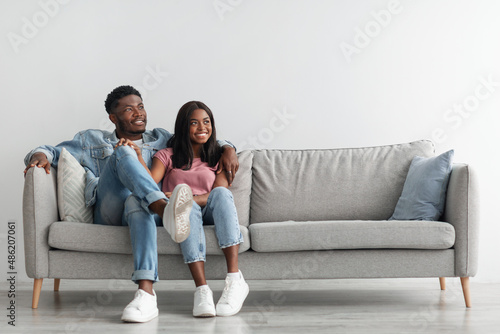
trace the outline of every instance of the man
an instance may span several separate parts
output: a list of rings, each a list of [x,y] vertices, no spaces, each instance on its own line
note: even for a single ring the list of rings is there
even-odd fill
[[[115,125],[114,133],[100,130],[85,130],[77,134],[73,139],[54,146],[45,145],[32,150],[25,158],[26,170],[33,167],[45,168],[46,173],[50,173],[51,166],[57,167],[58,161],[62,148],[66,148],[80,163],[86,170],[85,202],[88,207],[94,205],[94,223],[106,225],[129,225],[134,259],[134,272],[131,279],[139,285],[133,301],[123,310],[122,320],[129,322],[145,322],[155,318],[158,314],[156,295],[152,284],[158,280],[158,265],[156,227],[163,224],[175,242],[183,242],[189,236],[189,216],[193,200],[190,188],[185,185],[178,186],[168,200],[138,160],[136,152],[129,146],[117,145],[125,140],[130,140],[140,147],[144,161],[150,167],[155,153],[165,147],[172,134],[161,128],[146,131],[147,116],[140,92],[130,86],[121,86],[116,88],[107,96],[105,107],[110,119]],[[219,164],[218,174],[225,169],[230,185],[239,166],[234,146],[222,141],[218,143],[225,148]]]

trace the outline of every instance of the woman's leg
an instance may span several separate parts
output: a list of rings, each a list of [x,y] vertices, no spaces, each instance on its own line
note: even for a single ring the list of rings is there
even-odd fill
[[[215,231],[218,239],[219,245],[222,249],[226,258],[228,273],[225,282],[225,286],[221,297],[217,303],[216,310],[218,316],[230,316],[239,312],[249,292],[249,288],[238,267],[238,256],[239,244],[244,241],[240,229],[233,197],[231,192],[227,188],[221,187],[217,187],[211,191],[208,199],[204,218],[206,223],[213,223],[215,226]]]
[[[223,187],[218,187],[212,190],[208,198],[203,218],[206,225],[215,225],[215,232],[218,239],[219,248],[221,247],[227,259],[228,272],[238,271],[238,262],[237,258],[239,245],[243,240],[239,225],[236,209],[231,191]]]
[[[198,261],[196,262],[188,263],[188,266],[190,270],[192,276],[195,283],[195,286],[198,287],[203,285],[207,285],[204,268],[204,261]]]
[[[199,282],[205,283],[204,263],[206,256],[206,247],[205,236],[203,228],[202,209],[198,204],[194,202],[190,215],[190,233],[187,239],[179,244],[184,258],[184,261],[189,267],[196,285],[199,286]]]
[[[203,211],[199,205],[194,202],[190,217],[191,231],[189,237],[183,242],[180,245],[184,258],[185,263],[187,263],[196,286],[194,297],[193,316],[198,317],[212,317],[216,315],[212,292],[206,282],[204,266],[206,251],[206,245],[205,236],[203,228]]]
[[[238,259],[239,243],[238,245],[230,246],[222,249],[226,259],[226,261],[228,273],[237,273],[239,272],[238,263]]]
[[[221,247],[226,258],[227,268],[229,273],[238,273],[238,255],[239,245],[243,240],[239,225],[236,209],[231,191],[223,187],[217,187],[212,190],[208,198],[204,218],[206,224],[211,224],[215,225],[215,230],[219,245]]]

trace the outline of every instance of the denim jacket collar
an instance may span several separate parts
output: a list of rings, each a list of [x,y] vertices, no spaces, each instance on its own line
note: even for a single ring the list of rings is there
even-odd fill
[[[150,131],[145,131],[142,136],[144,144],[145,143],[152,142],[158,140],[158,138],[157,138],[150,133]],[[107,139],[112,143],[117,143],[119,140],[116,134],[116,130],[114,130],[114,131],[110,133]]]

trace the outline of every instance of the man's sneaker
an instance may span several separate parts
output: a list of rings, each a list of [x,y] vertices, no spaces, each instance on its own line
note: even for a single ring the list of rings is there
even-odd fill
[[[240,310],[249,292],[249,286],[245,281],[240,271],[239,272],[241,278],[237,279],[226,277],[224,291],[223,289],[222,295],[218,302],[216,306],[216,312],[218,316],[231,316],[237,314]]]
[[[189,218],[193,203],[193,197],[191,189],[187,184],[179,184],[174,189],[167,205],[165,208],[163,216],[163,225],[174,241],[180,243],[188,238],[190,231],[190,223]]]
[[[158,316],[157,299],[156,293],[153,290],[154,296],[141,289],[138,289],[133,300],[126,306],[124,310],[122,315],[121,320],[125,322],[145,322],[149,321]]]
[[[194,299],[193,316],[196,317],[214,317],[216,314],[213,298],[213,294],[210,288],[207,285],[196,288],[194,295]]]

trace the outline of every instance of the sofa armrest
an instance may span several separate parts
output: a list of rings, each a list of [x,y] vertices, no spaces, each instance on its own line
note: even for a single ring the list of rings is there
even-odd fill
[[[50,174],[47,174],[43,168],[30,168],[26,174],[25,179],[23,195],[23,216],[25,259],[26,271],[28,276],[32,278],[45,278],[49,276],[48,259],[50,246],[48,244],[48,233],[50,225],[54,222],[58,221],[57,192],[57,184],[56,171],[52,168]]]
[[[455,275],[458,277],[472,277],[477,273],[478,261],[478,242],[479,210],[478,186],[475,174],[468,164],[454,164],[449,182],[445,210],[443,220],[453,225],[455,229],[456,238],[454,246],[455,252]]]

